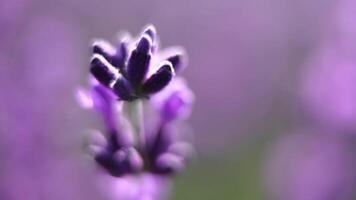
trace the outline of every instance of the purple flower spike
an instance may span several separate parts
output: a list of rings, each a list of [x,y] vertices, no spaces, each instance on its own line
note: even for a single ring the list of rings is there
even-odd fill
[[[144,78],[145,77],[149,67],[151,56],[150,49],[152,45],[152,43],[151,39],[148,35],[144,34],[140,39],[136,47],[132,52],[130,57],[128,61],[127,71],[127,75],[128,79],[134,87],[135,88],[137,88],[142,82]]]
[[[94,57],[91,64],[91,71],[95,78],[102,84],[114,90],[114,92],[119,98],[119,100],[130,101],[141,98],[147,98],[163,89],[172,79],[176,71],[180,71],[186,66],[186,54],[183,48],[178,47],[170,48],[162,53],[158,52],[158,36],[154,25],[148,25],[141,33],[136,41],[133,40],[126,34],[121,37],[119,44],[115,48],[105,41],[101,40],[97,40],[93,45],[93,49]],[[162,62],[166,62],[157,70],[156,65]]]
[[[158,50],[158,36],[154,26],[148,25],[134,41],[131,37],[121,37],[120,42],[115,47],[104,41],[97,40],[93,45],[93,55],[90,65],[90,71],[93,76],[91,80],[91,90],[87,91],[81,89],[77,90],[76,96],[82,107],[92,109],[99,112],[103,117],[105,125],[104,134],[96,133],[88,145],[88,149],[96,164],[108,175],[115,177],[115,182],[120,183],[116,188],[118,192],[117,199],[132,200],[163,199],[168,193],[167,181],[171,182],[171,177],[185,168],[187,162],[194,152],[192,145],[185,140],[186,134],[190,132],[184,126],[176,128],[183,123],[173,123],[174,121],[187,117],[190,111],[194,96],[183,79],[175,76],[176,70],[181,71],[187,62],[184,50],[179,48],[172,48],[162,54]],[[145,102],[153,102],[158,112],[144,112],[149,106]],[[158,119],[152,115],[152,120],[146,120],[147,114],[159,114]]]
[[[155,73],[145,82],[143,86],[142,91],[145,95],[150,95],[157,92],[161,90],[168,85],[168,84],[172,79],[174,75],[174,70],[171,63],[167,61],[165,61],[156,73]]]
[[[117,79],[118,74],[117,70],[102,56],[98,54],[95,54],[92,59],[91,62],[91,66],[90,70],[94,77],[102,84],[108,87],[109,87],[112,82]]]

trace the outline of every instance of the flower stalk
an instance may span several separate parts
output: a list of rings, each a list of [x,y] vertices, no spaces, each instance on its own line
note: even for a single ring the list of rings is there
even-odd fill
[[[126,119],[132,128],[133,133],[133,137],[136,138],[137,144],[138,145],[144,146],[145,144],[144,132],[143,113],[143,100],[139,99],[132,101],[123,101],[122,104],[122,118]]]
[[[179,132],[183,132],[175,121],[181,121],[189,115],[194,96],[183,79],[176,76],[186,65],[185,51],[181,48],[170,48],[166,51],[161,52],[158,47],[159,41],[154,27],[149,24],[135,40],[126,38],[120,41],[116,48],[103,40],[99,40],[93,43],[93,54],[90,62],[91,84],[91,92],[81,90],[76,93],[80,104],[87,108],[91,108],[101,114],[105,125],[105,130],[103,134],[97,131],[90,144],[92,156],[102,171],[127,185],[130,181],[131,187],[138,187],[137,193],[125,194],[130,188],[121,191],[115,199],[132,200],[146,199],[161,200],[166,198],[166,194],[170,190],[167,186],[173,176],[184,169],[193,149],[190,143],[180,136]],[[144,113],[148,106],[157,112],[150,112]],[[146,115],[151,119],[143,119]]]

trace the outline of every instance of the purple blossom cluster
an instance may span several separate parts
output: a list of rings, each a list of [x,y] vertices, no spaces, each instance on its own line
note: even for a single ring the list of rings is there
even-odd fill
[[[155,28],[151,25],[148,25],[137,39],[131,39],[130,35],[124,34],[116,48],[110,45],[108,42],[100,40],[94,42],[93,47],[93,56],[91,60],[91,65],[90,70],[93,76],[103,85],[111,89],[121,100],[130,101],[141,98],[147,98],[163,89],[173,78],[176,72],[180,71],[183,65],[184,53],[185,52],[178,49],[171,49],[169,54],[164,55],[158,52],[158,40]]]
[[[128,34],[124,34],[115,47],[103,40],[95,40],[92,47],[93,53],[90,64],[90,70],[91,74],[89,79],[90,89],[78,88],[76,95],[82,107],[95,110],[101,115],[105,125],[104,134],[97,131],[92,131],[88,147],[90,153],[99,167],[105,172],[123,182],[132,184],[139,188],[150,178],[153,183],[166,181],[152,181],[155,180],[168,178],[184,169],[187,161],[193,152],[193,146],[183,137],[185,130],[180,126],[189,115],[194,98],[193,94],[182,77],[175,76],[186,66],[186,56],[184,50],[179,47],[170,48],[159,52],[159,40],[154,26],[148,25],[137,38],[133,38]],[[122,199],[140,199],[148,193],[141,194],[142,188],[138,192]],[[161,184],[156,187],[168,187]]]

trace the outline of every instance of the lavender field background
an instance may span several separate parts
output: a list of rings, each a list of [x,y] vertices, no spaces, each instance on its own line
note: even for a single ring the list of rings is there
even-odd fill
[[[195,94],[196,100],[190,121],[197,153],[186,171],[177,177],[171,196],[172,200],[221,199],[257,200],[261,199],[280,200],[356,200],[356,0],[350,0],[196,0],[167,1],[161,0],[148,1],[98,0],[0,0],[0,200],[58,200],[71,199],[100,200],[106,198],[97,184],[97,175],[83,148],[87,129],[102,127],[98,116],[80,108],[74,97],[74,91],[79,86],[87,84],[91,42],[96,38],[105,38],[114,42],[119,31],[127,30],[137,34],[145,24],[151,23],[156,26],[163,47],[180,44],[186,48],[189,58],[189,65],[183,73]]]

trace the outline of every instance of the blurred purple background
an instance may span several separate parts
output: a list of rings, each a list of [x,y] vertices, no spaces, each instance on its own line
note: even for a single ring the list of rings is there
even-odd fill
[[[163,46],[180,45],[185,47],[189,56],[189,66],[183,73],[196,95],[196,103],[190,120],[194,133],[199,156],[219,162],[227,157],[234,159],[240,154],[259,161],[255,170],[261,173],[254,184],[268,185],[245,189],[254,193],[257,189],[263,198],[279,199],[279,188],[269,187],[281,178],[271,176],[275,173],[263,168],[280,169],[278,163],[289,162],[288,158],[301,148],[311,149],[318,136],[327,142],[336,136],[339,140],[355,140],[356,116],[356,1],[348,0],[306,0],[296,1],[290,0],[166,1],[161,0],[151,1],[102,1],[94,0],[80,1],[58,0],[54,1],[34,0],[0,0],[0,114],[0,200],[22,200],[105,199],[97,185],[93,168],[83,152],[83,142],[88,129],[102,126],[98,116],[79,108],[73,95],[75,88],[87,82],[90,44],[94,38],[104,38],[115,42],[118,31],[128,30],[136,35],[147,22],[156,25]],[[274,144],[283,132],[311,126],[313,131],[301,131],[313,138],[311,142],[296,144],[296,149],[277,150],[287,153],[279,158],[274,153]],[[338,172],[353,165],[356,158],[354,149],[343,149],[343,144],[337,143],[334,150],[347,160],[340,169],[333,169],[337,178]],[[305,197],[300,193],[283,194],[281,199],[316,200],[353,199],[352,195],[344,197]],[[183,196],[187,191],[194,192],[195,184],[189,185],[190,178],[187,174],[187,185],[193,189],[189,190],[179,184],[174,199],[202,199],[202,196]],[[206,174],[213,174],[209,180],[214,182],[221,169],[205,169],[204,159],[198,160],[188,175],[194,174],[196,170],[207,170]],[[319,191],[332,190],[333,184],[318,186],[316,180],[310,187],[321,187]],[[225,199],[254,199],[234,194],[227,195]],[[291,188],[298,181],[310,181],[302,179],[295,180],[286,176],[283,181],[290,181]],[[345,188],[351,187],[356,188],[355,179],[352,175],[353,180],[347,182]],[[311,164],[321,168],[326,163],[317,161]],[[298,173],[305,168],[291,168],[291,173]],[[262,158],[251,153],[257,150],[263,152]],[[271,165],[271,158],[279,160],[276,166]],[[231,169],[231,173],[240,173],[238,167]],[[332,153],[331,159],[338,156],[325,149],[325,154]],[[215,189],[217,194],[224,189]],[[318,180],[319,174],[311,179]],[[236,183],[230,180],[224,184]],[[297,197],[287,197],[283,195],[292,195]],[[335,181],[332,177],[326,181]],[[324,152],[325,144],[320,151]]]

